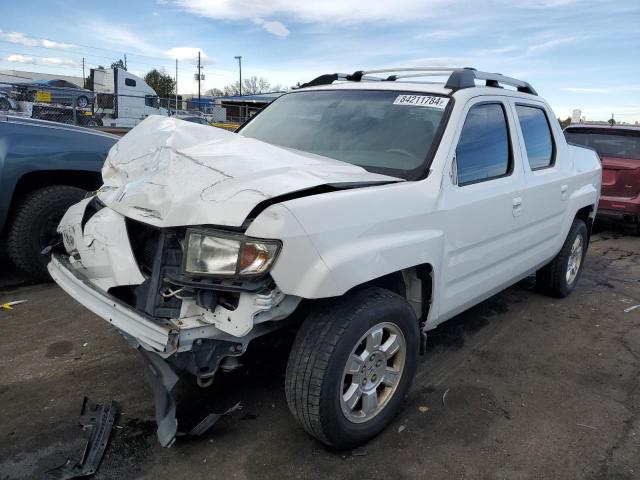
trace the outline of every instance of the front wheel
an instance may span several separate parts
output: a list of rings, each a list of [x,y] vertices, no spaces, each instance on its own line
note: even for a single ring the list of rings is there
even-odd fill
[[[297,336],[289,358],[286,375],[286,395],[289,407],[294,416],[307,432],[329,446],[342,449],[353,448],[367,441],[382,431],[393,419],[398,412],[402,402],[411,385],[417,365],[419,350],[419,331],[418,322],[412,308],[402,297],[381,288],[372,287],[350,293],[341,298],[321,302],[304,322]]]
[[[72,186],[60,185],[55,185],[39,189],[29,194],[17,205],[9,226],[6,242],[7,253],[9,257],[17,267],[34,279],[42,281],[50,280],[47,269],[48,258],[40,253],[43,249],[56,241],[58,235],[56,231],[59,222],[68,208],[83,199],[86,194],[84,190]]]
[[[561,298],[568,296],[574,289],[581,274],[588,244],[588,231],[585,223],[580,219],[575,219],[566,238],[561,250],[551,262],[536,272],[536,286],[538,290],[545,294]]]

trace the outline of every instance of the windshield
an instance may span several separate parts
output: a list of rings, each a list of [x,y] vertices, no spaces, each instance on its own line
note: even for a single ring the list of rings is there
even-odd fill
[[[437,145],[437,135],[449,98],[442,96],[394,91],[364,90],[317,90],[283,95],[243,127],[238,134],[277,145],[320,155],[360,166],[370,171],[411,180],[421,176],[427,159],[432,155],[432,147]]]
[[[611,131],[580,128],[581,129],[568,129],[564,132],[568,142],[589,147],[594,148],[601,157],[611,157],[627,159],[640,160],[640,131],[609,130]]]

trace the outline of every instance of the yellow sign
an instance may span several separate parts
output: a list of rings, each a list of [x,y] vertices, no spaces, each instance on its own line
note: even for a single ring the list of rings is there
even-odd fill
[[[51,102],[51,92],[41,91],[37,91],[36,94],[36,102],[52,103]]]

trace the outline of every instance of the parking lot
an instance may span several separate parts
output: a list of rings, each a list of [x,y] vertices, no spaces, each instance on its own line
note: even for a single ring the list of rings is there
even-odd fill
[[[362,448],[347,453],[329,450],[304,433],[289,413],[283,391],[285,358],[260,358],[259,352],[242,373],[224,374],[216,386],[220,403],[242,401],[243,408],[227,416],[202,438],[179,439],[171,449],[161,448],[156,441],[152,396],[144,380],[139,355],[128,347],[118,333],[70,298],[53,284],[29,284],[4,261],[0,265],[0,301],[29,300],[11,310],[0,310],[2,337],[0,352],[0,479],[30,479],[43,477],[43,472],[79,454],[83,444],[78,418],[83,395],[101,403],[114,399],[122,410],[96,479],[146,478],[337,478],[567,479],[572,478],[631,479],[640,477],[640,308],[625,311],[640,303],[640,242],[637,236],[605,229],[593,236],[584,273],[574,294],[561,301],[536,294],[533,279],[527,279],[443,325],[432,333],[414,385],[401,414],[381,435]]]

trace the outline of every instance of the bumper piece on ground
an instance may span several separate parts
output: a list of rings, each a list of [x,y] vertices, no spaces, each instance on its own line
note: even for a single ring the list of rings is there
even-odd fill
[[[140,348],[138,350],[143,357],[145,368],[145,375],[154,395],[157,428],[157,435],[159,442],[162,446],[169,447],[174,443],[176,437],[183,436],[198,436],[203,434],[210,428],[224,415],[240,408],[240,403],[235,404],[234,406],[222,413],[209,413],[188,432],[178,431],[179,423],[176,413],[176,401],[173,394],[174,388],[180,379],[167,362],[155,353]]]
[[[57,480],[65,480],[85,477],[95,474],[99,466],[107,446],[110,435],[116,418],[117,410],[113,401],[106,405],[95,404],[85,397],[82,405],[80,423],[82,430],[89,433],[89,437],[80,460],[74,463],[70,458],[62,465],[46,472],[49,478]]]

